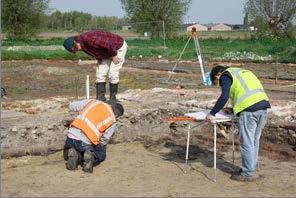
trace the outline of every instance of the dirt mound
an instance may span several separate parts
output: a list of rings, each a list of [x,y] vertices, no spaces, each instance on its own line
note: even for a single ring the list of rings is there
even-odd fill
[[[11,101],[2,103],[2,108],[8,110],[12,110],[20,112],[22,112],[30,114],[34,114],[48,112],[57,112],[63,110],[65,110],[64,111],[68,109],[69,99],[61,97],[52,97],[48,99],[37,99],[28,101],[28,100]]]
[[[187,130],[186,123],[171,123],[164,121],[164,118],[176,116],[182,116],[186,113],[190,112],[203,111],[212,107],[218,94],[211,91],[199,90],[173,89],[156,88],[149,90],[128,90],[118,95],[119,100],[121,100],[126,110],[125,115],[118,120],[118,134],[113,138],[112,142],[117,143],[137,141],[143,141],[147,148],[154,147],[168,139],[176,145],[184,145]],[[26,113],[25,116],[13,116],[3,117],[2,126],[3,131],[1,135],[3,152],[1,156],[11,156],[30,154],[37,154],[49,152],[62,149],[66,132],[65,121],[73,119],[76,113],[68,113],[68,102],[74,99],[56,97],[44,100],[20,101],[3,103],[3,108],[9,110],[17,111]],[[268,123],[263,132],[262,138],[266,143],[275,143],[284,145],[288,145],[288,151],[274,151],[274,154],[284,152],[287,159],[295,157],[293,149],[296,145],[295,119],[293,113],[295,110],[295,102],[290,101],[283,103],[280,101],[272,101],[272,107],[274,103],[275,109],[270,110]],[[212,145],[212,129],[211,125],[207,124],[193,131],[192,140],[192,145],[199,145],[205,149],[209,149]],[[221,140],[218,140],[218,148],[226,150],[231,144],[231,140],[224,138],[225,134],[220,133]],[[235,123],[221,125],[228,134],[230,127],[235,128]],[[262,145],[268,152],[272,148]]]

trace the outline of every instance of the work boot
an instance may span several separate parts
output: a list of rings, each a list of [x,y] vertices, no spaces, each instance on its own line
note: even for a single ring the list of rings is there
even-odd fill
[[[110,93],[110,101],[112,102],[116,102],[117,101],[116,96],[116,95],[118,91],[118,82],[117,84],[109,83]]]
[[[242,171],[242,168],[238,169],[240,170],[233,171],[232,175],[241,175]]]
[[[255,181],[259,178],[256,174],[256,176],[246,176],[239,174],[237,175],[232,175],[230,178],[230,179],[238,181],[247,182],[251,182]]]
[[[67,159],[66,168],[69,170],[76,170],[78,166],[78,155],[77,151],[73,148],[70,148],[68,151],[68,155]]]
[[[96,83],[96,99],[102,101],[106,101],[105,95],[106,89],[106,82],[100,82]]]
[[[90,150],[86,150],[84,154],[84,158],[83,169],[81,169],[85,172],[92,173],[93,171],[93,167],[94,157],[91,151]]]

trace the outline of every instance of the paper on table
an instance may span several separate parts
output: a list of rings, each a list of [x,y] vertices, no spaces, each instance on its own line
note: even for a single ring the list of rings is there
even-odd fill
[[[232,114],[228,114],[224,113],[225,112],[221,110],[221,111],[218,112],[215,116],[216,120],[217,118],[216,122],[220,122],[231,121],[229,120],[233,119],[233,115]],[[210,111],[209,110],[207,111],[203,111],[191,113],[187,113],[183,115],[185,116],[195,118],[197,120],[205,120],[206,116]]]

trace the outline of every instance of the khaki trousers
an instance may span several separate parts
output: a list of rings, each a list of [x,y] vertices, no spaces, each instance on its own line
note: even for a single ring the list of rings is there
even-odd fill
[[[119,81],[119,71],[122,67],[123,63],[124,63],[128,45],[127,45],[125,41],[124,42],[121,48],[117,50],[117,55],[120,60],[121,61],[117,64],[114,64],[112,61],[112,57],[108,59],[103,59],[101,63],[98,64],[98,68],[96,74],[96,81],[97,83],[102,82],[106,82],[106,78],[108,74],[109,82],[113,84],[117,84]]]

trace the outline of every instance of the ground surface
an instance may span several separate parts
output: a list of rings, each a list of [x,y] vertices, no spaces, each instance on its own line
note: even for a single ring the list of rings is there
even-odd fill
[[[74,172],[65,170],[65,167],[61,152],[45,157],[22,157],[18,159],[2,160],[2,196],[31,197],[84,197],[89,196],[93,197],[98,196],[109,197],[113,196],[122,197],[130,196],[149,197],[155,196],[162,197],[201,197],[210,196],[219,197],[223,196],[238,197],[264,197],[268,196],[279,197],[295,197],[296,182],[295,178],[296,167],[295,162],[273,161],[265,158],[261,158],[261,169],[258,173],[263,175],[262,179],[253,183],[242,183],[233,181],[229,179],[229,173],[224,172],[219,168],[227,163],[219,162],[217,174],[217,182],[213,182],[214,173],[212,167],[204,165],[211,161],[212,156],[205,153],[197,160],[191,161],[188,167],[182,162],[177,162],[162,159],[160,155],[149,152],[139,142],[112,145],[108,147],[108,159],[98,167],[94,169],[93,174],[86,174],[80,169]]]
[[[86,74],[91,74],[90,79],[94,82],[93,65],[67,61],[45,61],[3,62],[3,81],[7,89],[8,99],[2,101],[1,118],[1,146],[2,150],[1,171],[1,196],[20,197],[38,197],[121,196],[165,196],[169,197],[232,196],[250,197],[257,196],[294,197],[296,193],[296,153],[295,149],[296,143],[295,119],[296,104],[293,84],[296,70],[294,65],[286,65],[280,68],[278,83],[275,85],[273,65],[240,64],[239,66],[250,68],[261,77],[271,99],[273,109],[269,111],[269,120],[263,135],[258,170],[259,180],[253,183],[236,182],[229,179],[232,171],[238,169],[241,164],[238,139],[235,139],[235,162],[232,164],[232,151],[231,141],[218,133],[217,181],[213,182],[214,177],[213,162],[213,146],[212,127],[207,124],[193,131],[190,144],[189,165],[185,165],[186,139],[186,125],[182,123],[171,124],[161,120],[163,118],[211,108],[219,93],[217,88],[204,88],[201,84],[197,68],[190,61],[177,68],[183,73],[175,73],[169,83],[165,82],[170,74],[165,70],[171,70],[172,63],[165,61],[149,61],[129,60],[122,72],[119,97],[126,109],[125,115],[118,122],[118,131],[108,146],[107,153],[107,160],[94,169],[93,174],[86,174],[80,169],[74,172],[66,170],[61,151],[65,137],[66,129],[63,125],[63,120],[74,117],[67,109],[69,102],[83,95],[83,84]],[[95,92],[91,88],[91,97]]]

